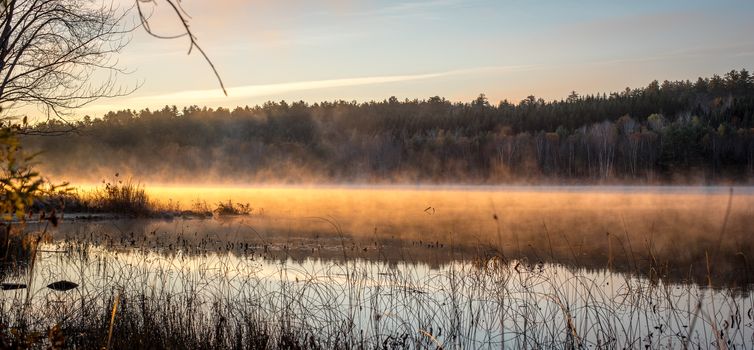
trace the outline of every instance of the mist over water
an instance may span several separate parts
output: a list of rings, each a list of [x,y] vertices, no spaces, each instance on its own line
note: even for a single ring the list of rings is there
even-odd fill
[[[523,186],[344,186],[234,187],[146,186],[149,195],[162,203],[171,202],[189,210],[198,202],[211,206],[219,202],[249,203],[252,209],[251,215],[237,220],[197,220],[161,222],[148,221],[148,226],[136,226],[135,230],[144,234],[154,231],[176,234],[212,234],[222,241],[236,240],[271,246],[272,250],[284,249],[298,258],[314,257],[337,258],[342,239],[346,239],[351,250],[365,258],[392,260],[416,260],[438,265],[459,258],[472,259],[484,254],[501,253],[508,258],[525,259],[600,269],[610,267],[628,271],[657,269],[678,280],[704,281],[706,256],[711,255],[717,260],[717,273],[724,278],[735,276],[748,280],[748,265],[737,254],[754,253],[749,237],[754,220],[754,187],[598,186],[531,187]],[[118,232],[106,224],[90,231],[108,230]],[[721,233],[730,199],[730,211],[724,232]],[[321,251],[311,249],[320,246],[335,248]]]
[[[752,295],[747,257],[753,252],[749,240],[754,217],[754,190],[750,188],[706,187],[556,187],[412,186],[248,187],[147,187],[147,192],[159,201],[173,201],[188,209],[196,201],[220,201],[249,202],[253,209],[250,216],[204,218],[112,218],[105,220],[80,219],[73,213],[53,233],[54,242],[45,246],[33,287],[42,290],[35,301],[41,305],[58,297],[41,286],[60,277],[81,282],[83,295],[94,295],[115,285],[135,301],[148,295],[177,313],[176,320],[197,316],[209,325],[225,322],[225,315],[241,315],[232,322],[248,320],[250,310],[264,321],[284,315],[327,342],[337,320],[348,319],[350,336],[372,340],[399,334],[418,334],[413,340],[420,349],[435,346],[425,335],[451,348],[525,348],[532,344],[547,344],[556,348],[575,340],[588,344],[640,344],[648,348],[704,347],[721,340],[734,347],[751,346]],[[107,300],[93,298],[89,303],[107,310]],[[284,323],[269,322],[272,331],[279,332]],[[78,305],[74,296],[68,305]],[[15,292],[13,301],[23,295]]]
[[[126,319],[137,320],[155,316],[173,320],[200,319],[189,330],[218,329],[245,338],[252,331],[235,328],[255,318],[273,334],[285,334],[290,324],[303,329],[307,338],[330,345],[334,336],[382,343],[381,339],[408,339],[422,349],[438,343],[451,348],[557,347],[563,344],[641,344],[648,348],[708,345],[716,341],[744,347],[751,346],[752,282],[748,258],[754,251],[750,238],[754,220],[754,187],[616,186],[342,186],[163,186],[143,185],[150,199],[179,210],[147,217],[112,214],[65,213],[62,223],[49,231],[51,240],[42,245],[34,278],[26,280],[23,271],[7,274],[7,281],[28,283],[36,292],[33,306],[45,312],[33,314],[41,323],[72,313],[91,320],[80,304],[107,311],[112,300],[122,299]],[[249,203],[250,215],[193,216],[180,214],[180,209],[213,208],[220,202]],[[56,293],[43,286],[61,278],[81,285],[60,304]],[[14,290],[0,307],[10,311],[25,295]],[[91,191],[103,185],[79,186],[80,191]],[[44,224],[32,223],[31,231],[46,229]]]
[[[745,66],[751,64],[754,4],[673,0],[632,6],[529,4],[466,0],[296,1],[216,1],[194,8],[182,0],[52,1],[0,1],[0,304],[0,349],[754,349],[754,75]],[[198,60],[187,62],[174,57],[173,38]],[[123,80],[134,69],[119,62],[147,67],[133,86]]]
[[[565,99],[548,101],[531,96],[519,102],[489,100],[483,93],[471,102],[452,102],[440,96],[401,101],[394,97],[379,101],[268,102],[262,105],[224,108],[166,106],[159,110],[118,110],[76,122],[77,133],[63,133],[66,126],[54,121],[33,126],[36,133],[62,133],[54,138],[32,134],[23,138],[27,148],[40,152],[40,171],[55,178],[99,181],[118,171],[144,181],[202,184],[311,184],[334,183],[415,184],[750,184],[754,170],[754,120],[751,116],[754,86],[747,71],[728,71],[723,82],[720,76],[699,79],[695,85],[688,81],[651,82],[647,87],[605,94],[581,96],[574,92]]]

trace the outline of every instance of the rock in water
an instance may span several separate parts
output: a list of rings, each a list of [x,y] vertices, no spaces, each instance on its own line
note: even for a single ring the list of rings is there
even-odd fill
[[[63,281],[59,281],[49,284],[47,287],[53,290],[60,291],[65,291],[73,289],[79,286],[77,284],[73,282],[62,280]]]
[[[0,289],[5,290],[13,290],[22,289],[26,288],[26,284],[18,283],[3,283],[1,284],[0,285]]]

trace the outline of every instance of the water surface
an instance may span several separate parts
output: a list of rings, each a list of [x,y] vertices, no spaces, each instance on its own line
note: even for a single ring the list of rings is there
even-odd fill
[[[140,237],[156,231],[172,234],[214,235],[217,240],[249,243],[275,250],[284,249],[297,258],[343,255],[338,253],[346,245],[364,258],[394,260],[417,260],[434,263],[493,252],[511,258],[566,264],[590,268],[610,267],[672,276],[677,279],[706,280],[708,258],[713,258],[715,272],[723,278],[737,277],[746,284],[750,276],[747,259],[754,251],[750,238],[754,224],[754,187],[618,186],[421,186],[377,187],[355,186],[303,187],[147,187],[149,194],[163,202],[173,202],[186,209],[201,203],[211,207],[221,200],[248,203],[253,209],[250,216],[232,220],[127,222],[107,224],[98,223],[96,228],[76,225],[78,231],[110,232],[115,237],[133,232]]]

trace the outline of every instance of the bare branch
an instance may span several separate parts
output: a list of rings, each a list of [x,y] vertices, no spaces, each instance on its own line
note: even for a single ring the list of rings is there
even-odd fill
[[[170,6],[174,14],[178,19],[183,29],[182,33],[175,35],[164,35],[154,32],[150,25],[150,18],[144,14],[141,3],[151,3],[156,5],[159,0],[136,0],[136,5],[142,26],[149,35],[161,39],[173,39],[189,37],[189,44],[188,55],[196,48],[210,67],[218,81],[223,92],[227,97],[227,91],[220,75],[212,61],[198,43],[196,37],[190,29],[189,22],[190,17],[183,9],[180,4],[180,0],[162,0]]]
[[[149,35],[162,39],[189,38],[188,54],[196,49],[211,68],[223,91],[227,95],[223,82],[213,62],[198,42],[189,25],[190,17],[182,7],[179,0],[134,0],[139,20],[136,26],[126,27],[126,18],[132,14],[129,9],[121,10],[114,8],[112,0],[0,0],[0,112],[0,116],[10,116],[9,111],[27,106],[35,106],[43,110],[47,117],[65,121],[64,117],[74,110],[101,98],[124,96],[136,90],[116,87],[117,76],[128,73],[118,66],[117,55],[129,42],[131,32],[141,26]],[[150,25],[150,17],[144,12],[144,3],[156,6],[159,1],[163,1],[181,27],[181,33],[174,35],[163,35],[155,32]]]
[[[127,95],[133,91],[117,88],[115,84],[117,75],[125,73],[112,58],[128,43],[127,36],[134,28],[124,27],[127,11],[118,10],[107,0],[98,3],[90,0],[3,0],[0,15],[0,100],[0,106],[15,108],[31,105],[47,110],[47,115],[62,119],[68,112],[101,98]],[[104,79],[99,78],[104,73]]]

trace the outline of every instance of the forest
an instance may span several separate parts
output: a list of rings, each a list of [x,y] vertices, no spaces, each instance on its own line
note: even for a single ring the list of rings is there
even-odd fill
[[[564,99],[548,101],[532,96],[518,102],[504,101],[494,104],[483,95],[468,103],[456,103],[437,96],[421,100],[344,101],[314,103],[296,102],[270,102],[252,107],[222,108],[165,106],[162,110],[119,110],[97,117],[86,116],[70,124],[54,118],[32,126],[24,132],[23,145],[39,152],[39,168],[52,177],[78,181],[100,181],[118,172],[143,181],[170,183],[184,182],[231,183],[446,183],[500,184],[547,183],[709,184],[750,183],[754,172],[754,78],[745,68],[691,81],[653,81],[645,87],[592,95],[571,94]]]

